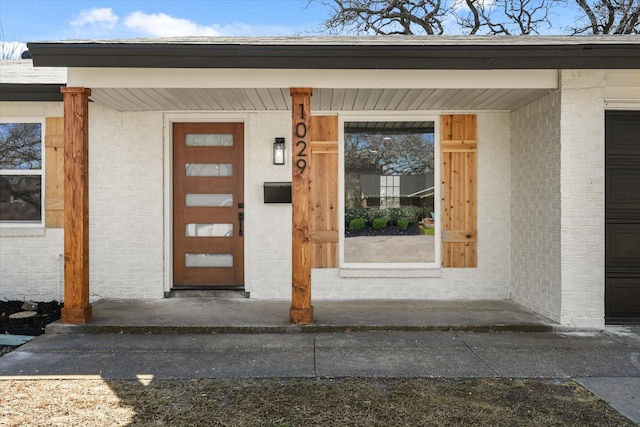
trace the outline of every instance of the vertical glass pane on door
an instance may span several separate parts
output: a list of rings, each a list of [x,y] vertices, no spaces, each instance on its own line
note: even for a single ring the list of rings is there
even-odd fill
[[[226,147],[233,146],[233,134],[186,134],[185,142],[187,146],[194,147],[198,146],[215,147]]]

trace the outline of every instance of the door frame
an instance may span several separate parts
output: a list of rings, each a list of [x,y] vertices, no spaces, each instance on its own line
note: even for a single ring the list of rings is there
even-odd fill
[[[245,262],[243,271],[246,281],[247,273],[247,253],[246,248],[250,247],[250,233],[246,233],[248,221],[251,217],[251,207],[247,200],[247,190],[249,151],[247,146],[250,142],[249,131],[250,114],[246,113],[200,113],[188,112],[184,113],[163,113],[163,138],[164,166],[163,170],[164,192],[163,196],[164,250],[164,271],[163,290],[165,297],[173,288],[173,123],[244,123],[244,152],[242,157],[245,165],[243,178],[245,183],[243,197],[245,202],[244,209],[245,220],[244,251]],[[245,291],[248,285],[245,280]]]

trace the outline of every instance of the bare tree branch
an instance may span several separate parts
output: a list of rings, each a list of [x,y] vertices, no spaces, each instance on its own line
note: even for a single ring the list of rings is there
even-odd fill
[[[640,0],[574,0],[581,13],[581,15],[577,22],[578,26],[570,27],[572,34],[640,34]]]
[[[477,33],[482,25],[480,18],[480,14],[476,5],[477,1],[475,0],[465,0],[465,4],[469,9],[469,13],[467,17],[462,26],[469,29],[469,34],[473,35]],[[455,17],[461,22],[458,16]]]
[[[457,11],[456,18],[459,25],[469,34],[510,35],[522,35],[539,34],[542,27],[551,27],[550,17],[551,11],[555,6],[565,2],[565,0],[498,0],[491,2],[480,0],[465,0],[466,8]]]
[[[447,15],[451,15],[455,1],[450,0],[319,0],[324,4],[332,7],[334,13],[324,22],[324,26],[331,34],[373,34],[382,35],[399,34],[408,35],[419,34],[438,35],[444,33],[443,22]]]
[[[556,11],[567,16],[579,15],[576,26],[562,29],[572,34],[640,34],[640,0],[307,0],[311,2],[319,2],[331,7],[333,12],[323,25],[325,30],[333,34],[360,34],[383,35],[393,34],[412,35],[416,34],[437,35],[448,33],[458,34],[519,35],[529,35],[538,34],[552,27],[551,19]]]

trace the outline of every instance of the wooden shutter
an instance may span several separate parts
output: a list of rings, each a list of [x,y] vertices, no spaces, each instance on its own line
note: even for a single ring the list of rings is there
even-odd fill
[[[338,235],[338,116],[312,116],[311,135],[311,192],[310,196],[311,210],[311,268],[337,268]]]
[[[46,171],[45,204],[45,226],[48,228],[64,228],[64,121],[64,117],[47,117],[45,124],[45,167]]]
[[[442,183],[442,267],[477,267],[477,195],[476,186],[477,164],[477,132],[476,115],[445,115],[441,117]]]

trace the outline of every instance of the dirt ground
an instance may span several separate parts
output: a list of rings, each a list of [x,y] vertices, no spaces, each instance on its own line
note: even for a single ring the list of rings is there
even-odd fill
[[[268,379],[157,381],[143,378],[139,381],[70,380],[38,380],[0,381],[0,426],[57,426],[80,425],[103,426],[319,426],[630,426],[635,425],[580,386],[572,382],[532,380],[488,379],[443,380],[439,379]]]
[[[30,380],[0,379],[0,426],[68,426],[72,425],[115,426],[135,425],[140,426],[396,426],[630,426],[635,425],[576,383],[560,381],[496,379],[367,379],[359,378],[337,379],[264,379],[155,381],[151,378],[142,378],[138,381],[109,381],[100,379]],[[44,332],[44,325],[59,318],[59,303],[43,305],[37,317],[16,322],[8,319],[8,314],[19,310],[17,302],[0,302],[0,329],[4,327],[3,333],[29,330],[34,335]]]

